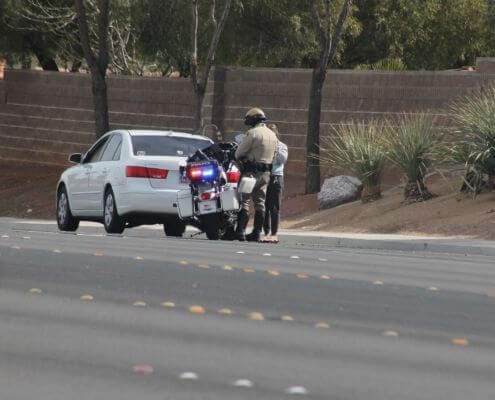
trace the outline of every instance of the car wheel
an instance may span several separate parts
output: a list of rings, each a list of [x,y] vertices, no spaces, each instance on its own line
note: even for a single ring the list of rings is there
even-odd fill
[[[104,199],[104,226],[107,233],[118,234],[122,233],[125,228],[125,223],[123,219],[119,215],[117,210],[117,206],[115,201],[115,197],[112,189],[107,189]]]
[[[56,208],[57,216],[56,214],[58,228],[62,231],[76,231],[79,225],[79,220],[73,216],[70,207],[67,192],[64,186],[61,186],[57,194],[57,203]]]
[[[186,225],[181,219],[177,218],[171,218],[164,223],[164,231],[166,235],[166,236],[177,237],[182,237],[183,233],[185,232],[186,226]]]

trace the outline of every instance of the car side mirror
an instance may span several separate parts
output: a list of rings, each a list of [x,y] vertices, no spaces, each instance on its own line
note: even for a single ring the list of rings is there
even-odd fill
[[[82,154],[78,153],[72,153],[71,155],[70,153],[69,160],[71,162],[77,164],[81,163],[82,158]]]

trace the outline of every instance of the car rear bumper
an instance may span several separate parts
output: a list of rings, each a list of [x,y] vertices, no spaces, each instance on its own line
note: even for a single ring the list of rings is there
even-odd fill
[[[121,216],[125,216],[129,214],[153,214],[178,215],[177,204],[177,189],[154,189],[147,191],[135,191],[129,192],[121,191],[118,196],[117,203],[118,211]]]

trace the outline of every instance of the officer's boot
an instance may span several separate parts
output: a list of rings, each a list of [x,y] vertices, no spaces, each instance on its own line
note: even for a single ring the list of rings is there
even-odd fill
[[[252,241],[256,242],[260,241],[260,235],[263,227],[264,217],[265,212],[260,210],[256,210],[254,220],[254,225],[253,230],[250,234],[246,235],[247,242],[248,241]]]
[[[243,208],[238,212],[237,217],[237,226],[235,234],[235,239],[239,240],[240,241],[246,241],[246,233],[245,231],[248,223],[249,217],[248,211]]]

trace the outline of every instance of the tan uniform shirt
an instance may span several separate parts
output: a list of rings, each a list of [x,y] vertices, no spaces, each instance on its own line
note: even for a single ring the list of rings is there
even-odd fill
[[[245,134],[244,138],[236,151],[235,156],[237,160],[241,160],[245,159],[256,162],[268,164],[272,164],[277,148],[278,140],[274,132],[268,128],[265,124],[261,123],[248,130]]]

